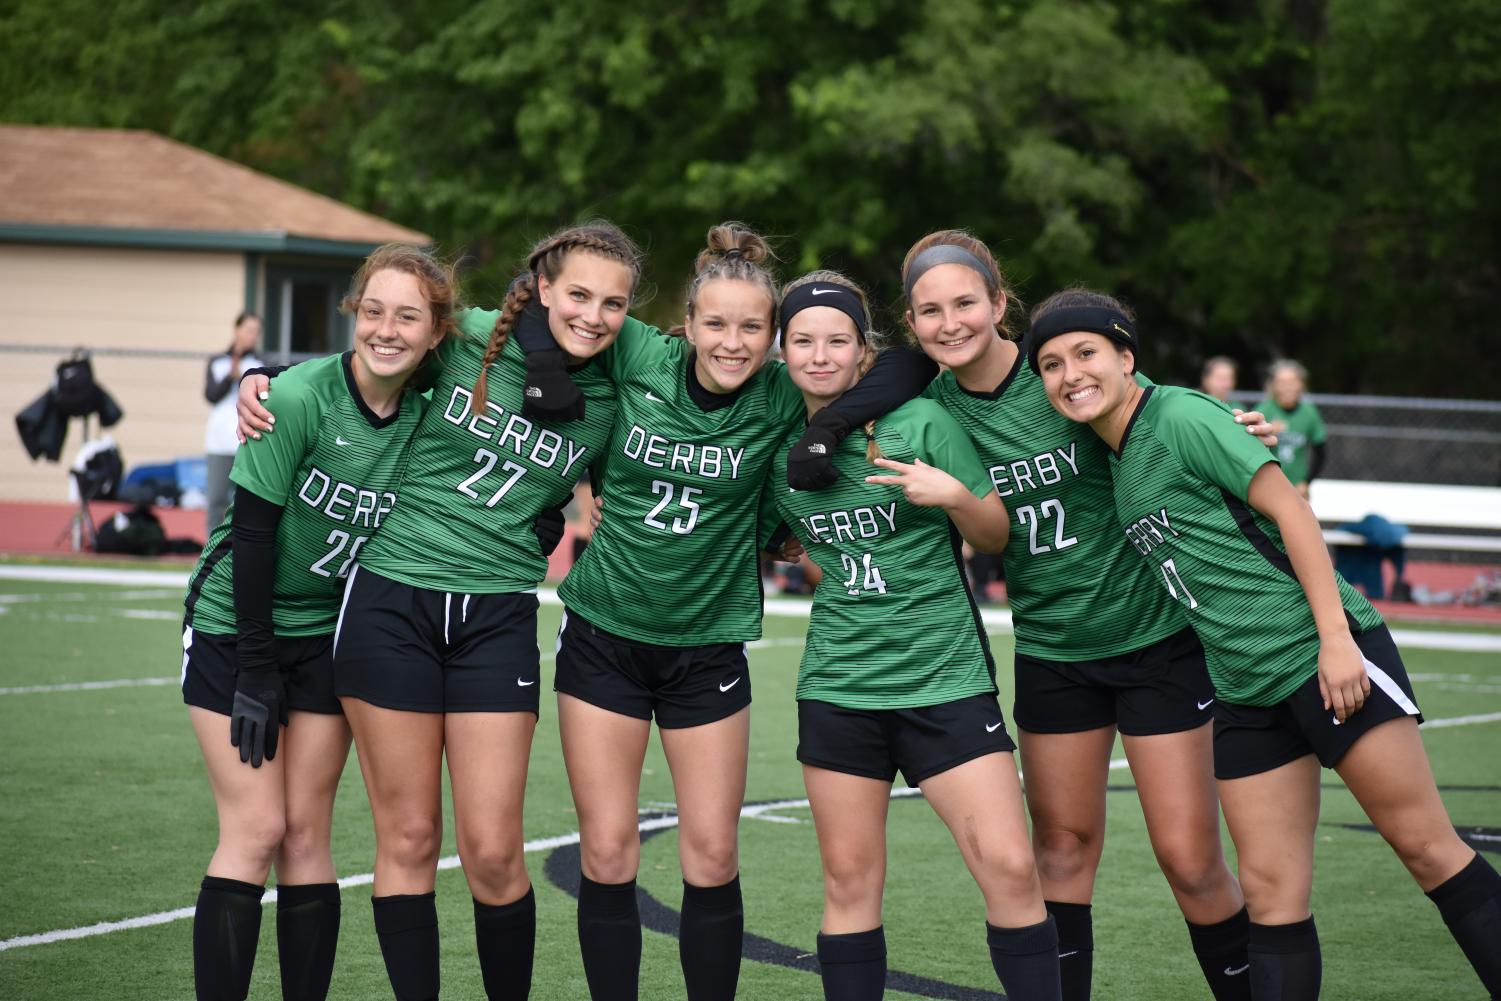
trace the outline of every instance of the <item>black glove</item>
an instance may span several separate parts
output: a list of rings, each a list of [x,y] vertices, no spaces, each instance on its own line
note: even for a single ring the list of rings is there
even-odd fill
[[[545,508],[532,523],[541,548],[542,555],[549,556],[554,552],[563,537],[565,522],[562,505]]]
[[[851,426],[843,416],[826,407],[814,414],[802,436],[789,450],[787,465],[787,484],[793,490],[821,490],[834,484],[840,475],[833,463],[833,457],[839,445],[850,432]]]
[[[285,681],[279,669],[274,667],[241,670],[237,673],[231,720],[230,739],[232,746],[239,747],[241,760],[259,768],[263,760],[274,760],[279,738],[279,726],[286,723]]]
[[[556,346],[548,327],[548,311],[534,298],[517,317],[515,335],[525,354],[526,375],[524,388],[522,414],[529,419],[568,421],[583,419],[585,411],[585,398],[567,372],[569,356]]]

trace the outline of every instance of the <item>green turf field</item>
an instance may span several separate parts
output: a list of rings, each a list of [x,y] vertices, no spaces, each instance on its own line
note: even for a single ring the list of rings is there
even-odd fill
[[[212,801],[176,684],[180,663],[180,587],[163,578],[108,584],[7,579],[0,566],[0,863],[0,999],[190,999],[193,995],[188,917],[58,940],[51,933],[190,909],[216,836]],[[1354,828],[1366,818],[1329,774],[1318,846],[1314,907],[1323,943],[1326,999],[1481,998],[1481,989],[1437,916],[1377,835]],[[892,806],[886,923],[891,969],[951,986],[887,997],[983,998],[995,983],[984,944],[982,903],[942,825],[919,798],[899,798]],[[1109,834],[1095,902],[1095,998],[1207,998],[1181,919],[1153,860],[1126,770],[1114,771]],[[742,970],[742,998],[821,998],[810,961],[821,905],[818,857],[808,810],[797,805],[753,810],[741,827],[746,926],[760,953],[806,969],[748,959]],[[1426,715],[1425,740],[1452,816],[1458,826],[1501,828],[1501,652],[1449,652],[1406,646],[1403,651]],[[792,694],[804,620],[772,615],[752,659],[755,694],[748,799],[753,803],[802,799]],[[549,880],[549,870],[576,871],[576,854],[566,845],[532,851],[528,862],[538,894],[539,931],[533,999],[586,998],[574,927],[574,901]],[[530,766],[526,837],[538,841],[575,832],[552,706],[546,697]],[[368,883],[348,888],[332,996],[343,1000],[391,997],[370,920]],[[483,997],[472,941],[471,903],[461,873],[453,867],[438,874],[445,998]],[[337,809],[334,852],[341,875],[368,874],[373,864],[373,837],[356,762],[351,755]],[[674,831],[668,826],[644,845],[641,885],[674,915],[680,894]],[[682,998],[675,940],[664,933],[645,934],[642,998]],[[672,787],[655,743],[642,782],[642,811],[671,814]],[[272,913],[266,914],[252,997],[279,998]],[[1010,636],[1000,631],[992,637],[1009,709]],[[545,671],[559,609],[546,604],[542,617]],[[450,821],[445,856],[454,853]]]

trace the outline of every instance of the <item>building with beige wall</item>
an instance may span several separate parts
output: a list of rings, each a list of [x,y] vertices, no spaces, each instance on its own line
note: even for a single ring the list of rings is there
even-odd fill
[[[96,380],[114,396],[126,416],[111,429],[127,466],[201,454],[209,406],[202,395],[206,360],[227,348],[236,316],[244,310],[261,314],[265,325],[260,357],[272,360],[342,350],[349,345],[349,325],[336,308],[357,265],[374,247],[386,242],[430,243],[427,236],[153,133],[141,131],[0,126],[0,369],[0,500],[67,500],[67,464],[81,443],[79,422],[73,421],[60,464],[29,460],[14,429],[14,415],[49,387],[55,366],[79,346],[91,351]]]

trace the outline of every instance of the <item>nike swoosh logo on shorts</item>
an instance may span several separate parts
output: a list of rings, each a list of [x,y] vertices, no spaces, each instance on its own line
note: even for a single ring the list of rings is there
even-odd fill
[[[727,683],[721,683],[718,687],[721,692],[727,692],[738,684],[742,677],[737,675],[734,679]]]
[[[1202,710],[1214,703],[1215,699],[1213,698],[1206,701],[1196,703],[1198,709]]]
[[[347,446],[352,443],[348,441],[339,436],[336,435],[336,444],[339,446]]]
[[[536,684],[536,678],[529,681],[518,678],[517,683],[519,687],[527,687]]]
[[[1002,726],[1003,721],[997,721],[996,723],[988,725],[985,728],[987,733],[992,733]]]
[[[666,401],[656,396],[649,390],[645,392],[645,397],[648,401],[660,403],[665,403]]]
[[[1250,964],[1249,963],[1239,968],[1233,969],[1227,966],[1224,970],[1224,974],[1228,976],[1235,976],[1246,972],[1249,968]]]
[[[1058,958],[1061,960],[1078,954],[1080,950],[1076,949],[1058,954]]]

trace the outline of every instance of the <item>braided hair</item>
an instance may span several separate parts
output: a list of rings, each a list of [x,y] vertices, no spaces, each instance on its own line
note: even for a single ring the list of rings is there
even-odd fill
[[[636,244],[616,225],[605,220],[595,220],[558,231],[536,244],[527,257],[525,270],[512,282],[493,326],[481,364],[480,374],[473,388],[476,409],[482,407],[487,395],[489,366],[498,358],[517,319],[523,310],[538,294],[538,276],[544,277],[551,283],[558,279],[570,254],[576,251],[588,252],[625,265],[631,273],[631,285],[633,295],[641,276],[643,256]]]

